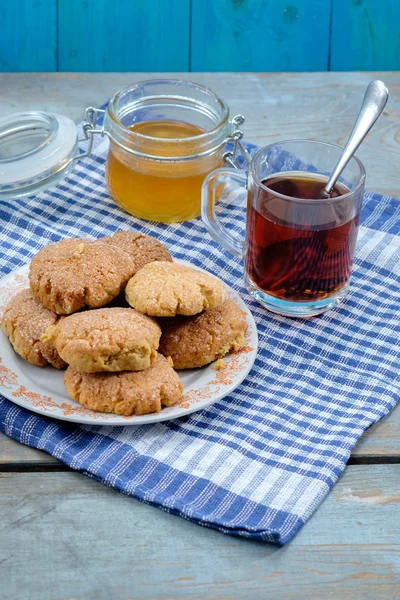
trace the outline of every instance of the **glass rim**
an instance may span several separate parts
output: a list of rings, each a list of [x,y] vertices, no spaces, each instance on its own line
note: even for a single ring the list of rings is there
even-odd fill
[[[125,87],[114,94],[108,104],[107,110],[111,119],[129,135],[134,139],[159,143],[171,143],[178,144],[194,142],[201,140],[217,132],[229,119],[229,106],[223,99],[210,88],[197,83],[181,79],[176,79],[161,78],[144,80],[139,82]],[[189,87],[196,88],[213,96],[222,107],[222,116],[216,126],[209,130],[197,135],[184,138],[164,138],[151,136],[133,131],[121,123],[116,114],[116,103],[123,93],[146,84],[166,84],[167,83]],[[163,97],[162,93],[148,97],[151,98]],[[183,96],[169,96],[172,98],[186,98]]]
[[[362,162],[354,154],[351,158],[349,162],[354,160],[358,165],[360,169],[360,179],[355,188],[344,194],[335,197],[329,198],[314,199],[310,198],[297,198],[285,195],[277,192],[263,183],[255,173],[255,163],[258,157],[265,151],[275,146],[292,143],[312,144],[326,146],[334,148],[343,151],[343,148],[339,145],[328,142],[318,140],[302,139],[297,139],[283,140],[280,142],[275,142],[259,149],[252,159],[250,165],[251,174],[258,186],[277,197],[294,202],[307,203],[307,202],[318,203],[334,203],[340,201],[356,194],[365,182],[366,174],[365,168]],[[298,171],[303,173],[307,173],[307,171]]]
[[[41,132],[46,136],[34,145],[29,145],[28,149],[20,152],[0,159],[0,163],[7,163],[20,160],[33,154],[41,152],[54,138],[58,131],[59,126],[57,120],[53,114],[42,111],[24,111],[11,114],[2,119],[2,123],[0,123],[0,145],[5,144],[22,134],[26,137]]]

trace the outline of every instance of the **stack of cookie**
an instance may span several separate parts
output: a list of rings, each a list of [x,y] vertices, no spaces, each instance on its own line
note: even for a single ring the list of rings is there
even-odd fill
[[[158,317],[163,331],[159,350],[163,355],[171,358],[175,369],[189,369],[201,367],[221,358],[228,353],[242,348],[245,344],[246,319],[244,313],[233,300],[229,300],[226,288],[220,281],[205,273],[176,263],[162,261],[148,264],[138,271],[129,281],[126,288],[126,300],[135,310],[153,317]]]
[[[154,238],[130,232],[118,232],[111,236],[94,241],[86,239],[68,239],[46,246],[32,260],[29,273],[30,290],[24,290],[11,300],[4,313],[1,326],[17,353],[23,358],[37,366],[51,365],[58,369],[67,368],[63,382],[71,398],[94,410],[128,416],[156,412],[177,402],[182,394],[183,386],[175,370],[200,367],[243,346],[246,323],[243,313],[233,301],[228,300],[226,287],[211,275],[174,263],[166,248]],[[126,300],[120,294],[125,290]]]

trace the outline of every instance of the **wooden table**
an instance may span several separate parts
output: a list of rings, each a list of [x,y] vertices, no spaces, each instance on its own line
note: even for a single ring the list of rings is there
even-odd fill
[[[0,434],[0,598],[10,600],[91,600],[202,599],[291,600],[329,597],[342,600],[373,599],[392,599],[400,597],[400,410],[399,406],[386,418],[366,432],[354,450],[346,471],[329,496],[292,542],[283,548],[248,541],[205,529],[122,495],[70,470],[45,453],[22,446]],[[260,145],[281,139],[298,138],[315,138],[343,144],[351,128],[367,83],[378,76],[389,85],[391,96],[384,114],[359,152],[367,170],[369,189],[399,197],[400,131],[400,73],[224,74],[185,74],[181,76],[210,86],[228,101],[233,113],[240,112],[246,116],[245,139]],[[144,74],[1,74],[0,115],[20,110],[47,110],[66,114],[78,122],[84,117],[84,107],[91,105],[98,106],[116,91],[129,83],[155,76]]]

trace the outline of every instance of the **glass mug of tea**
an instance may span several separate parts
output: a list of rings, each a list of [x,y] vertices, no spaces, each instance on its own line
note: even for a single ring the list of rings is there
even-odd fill
[[[352,157],[328,199],[322,196],[322,192],[342,152],[339,146],[318,141],[294,140],[272,144],[259,150],[249,162],[247,171],[228,168],[221,168],[208,175],[203,184],[202,193],[202,219],[211,236],[233,254],[244,259],[246,287],[255,299],[272,312],[291,317],[310,317],[324,312],[338,305],[347,295],[352,268],[365,182],[365,168],[356,157]],[[233,189],[239,185],[247,189],[247,212],[245,240],[223,226],[216,213],[217,202],[231,201]]]

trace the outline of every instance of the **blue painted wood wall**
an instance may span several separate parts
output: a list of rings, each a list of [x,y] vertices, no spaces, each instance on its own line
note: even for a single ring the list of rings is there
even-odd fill
[[[400,70],[400,0],[0,0],[0,71],[311,71],[344,70]]]

